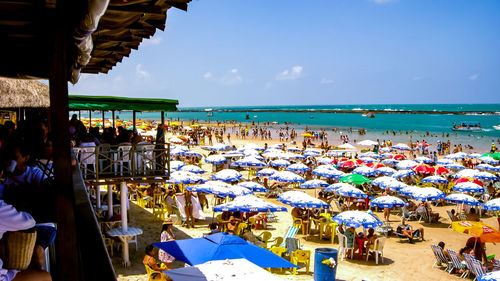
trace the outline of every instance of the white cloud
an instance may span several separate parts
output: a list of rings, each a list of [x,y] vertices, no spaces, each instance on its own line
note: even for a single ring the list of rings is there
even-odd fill
[[[476,73],[471,75],[467,78],[470,80],[475,80],[479,77],[479,73]]]
[[[232,69],[227,73],[220,79],[221,83],[225,85],[235,85],[239,84],[243,82],[243,78],[242,76],[238,74],[238,69],[234,68],[235,69]]]
[[[137,79],[142,80],[146,80],[150,78],[150,73],[143,69],[143,68],[141,64],[137,64],[136,69],[136,75]]]
[[[210,72],[206,72],[203,76],[204,79],[208,79],[212,77],[214,75]]]
[[[325,78],[322,78],[320,82],[322,84],[329,84],[333,83],[333,80]]]
[[[371,0],[369,1],[377,4],[386,4],[388,3],[395,2],[398,0]]]
[[[303,67],[301,66],[294,66],[290,69],[286,69],[283,71],[277,74],[276,79],[277,80],[295,80],[301,77],[303,69]]]
[[[144,46],[155,45],[159,45],[161,43],[162,39],[162,37],[160,36],[156,37],[152,37],[151,39],[144,40],[142,44]]]
[[[231,70],[231,73],[237,73],[238,71],[239,70],[235,68]]]
[[[273,85],[274,84],[270,81],[266,82],[266,83],[264,87],[265,91],[266,90],[270,89]]]
[[[421,80],[421,77],[419,76],[415,76],[411,79],[414,81],[418,81]]]

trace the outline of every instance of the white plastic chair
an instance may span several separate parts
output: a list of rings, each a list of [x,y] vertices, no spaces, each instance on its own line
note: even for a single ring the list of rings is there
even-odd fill
[[[127,169],[129,169],[130,171],[131,166],[131,162],[130,151],[132,147],[131,145],[127,144],[120,144],[118,148],[118,152],[116,156],[115,163],[115,171],[119,170],[118,169],[118,164],[120,164],[120,176],[123,176],[123,167],[126,162],[127,164]]]
[[[80,147],[80,163],[83,169],[84,174],[84,178],[87,178],[87,172],[89,164],[93,168],[93,172],[96,173],[96,148],[95,143],[91,142],[87,142],[89,143],[82,143]]]
[[[153,154],[155,146],[153,144],[145,143],[140,143],[140,146],[138,147],[137,158],[138,165],[137,166],[138,169],[142,169],[144,174],[146,174],[147,168],[154,169],[156,164],[155,161]],[[139,164],[141,165],[139,168]]]
[[[373,249],[372,247],[370,247],[367,249],[368,251],[366,260],[368,261],[368,260],[370,253],[374,253],[375,255],[376,264],[378,264],[378,258],[380,253],[381,260],[382,264],[384,262],[383,251],[385,243],[386,238],[385,237],[381,237],[376,239],[373,245]]]
[[[347,238],[344,234],[340,233],[337,229],[337,233],[339,241],[339,247],[338,251],[342,261],[343,260],[344,260],[346,253],[349,250],[351,250],[351,259],[353,258],[354,252],[354,242],[352,247],[348,247],[347,244]]]

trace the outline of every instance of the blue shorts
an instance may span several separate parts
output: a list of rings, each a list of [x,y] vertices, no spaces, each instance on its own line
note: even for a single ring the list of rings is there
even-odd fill
[[[35,225],[35,228],[37,232],[36,244],[41,246],[45,249],[53,243],[55,239],[56,235],[56,228],[52,226],[44,225]]]

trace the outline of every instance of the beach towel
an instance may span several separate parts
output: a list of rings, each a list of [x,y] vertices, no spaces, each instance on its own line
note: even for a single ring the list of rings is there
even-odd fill
[[[197,219],[204,220],[205,220],[205,216],[200,205],[198,197],[196,197],[192,196],[193,210],[193,217]],[[185,200],[184,195],[177,195],[176,198],[176,203],[180,213],[183,218],[186,218],[184,206],[185,206]]]

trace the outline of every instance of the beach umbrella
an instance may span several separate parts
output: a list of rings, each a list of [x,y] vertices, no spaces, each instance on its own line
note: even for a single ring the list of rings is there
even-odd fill
[[[447,169],[452,169],[459,170],[466,169],[466,167],[460,164],[456,163],[451,163],[453,164],[446,164],[445,167],[449,168]]]
[[[346,187],[353,187],[353,188],[355,187],[350,184],[346,183],[334,183],[336,184],[332,184],[325,188],[324,191],[330,192],[334,191],[339,188]]]
[[[342,151],[334,150],[330,150],[327,152],[327,156],[340,157],[346,152]]]
[[[375,175],[375,173],[374,169],[366,166],[360,166],[362,167],[358,167],[353,170],[352,173],[357,174],[363,175],[366,176],[371,176]]]
[[[388,175],[393,175],[396,171],[395,169],[388,167],[383,167],[375,169],[375,172],[379,174]]]
[[[374,152],[370,151],[368,152],[363,153],[359,156],[362,157],[366,157],[378,158],[382,157],[378,154]]]
[[[305,138],[315,138],[313,137],[315,136],[310,133],[302,133],[301,135]]]
[[[254,143],[248,143],[243,146],[244,151],[245,150],[250,150],[248,149],[255,150],[263,151],[264,149],[258,145]]]
[[[261,157],[260,154],[260,152],[256,150],[252,149],[244,149],[239,151],[245,156],[248,157],[248,156],[257,157]]]
[[[213,151],[224,151],[228,150],[232,148],[230,145],[227,145],[223,143],[217,143],[211,146],[202,146],[202,149]]]
[[[471,236],[479,238],[481,242],[486,243],[493,243],[500,242],[500,231],[482,222],[468,221],[454,221],[451,226],[453,230],[461,233],[465,233]]]
[[[328,183],[322,180],[314,179],[315,180],[311,180],[304,182],[305,183],[299,185],[301,189],[302,188],[306,188],[304,189],[312,188],[325,187],[329,185]]]
[[[267,165],[267,164],[255,158],[255,157],[250,156],[238,160],[232,163],[234,166],[251,167],[266,167]]]
[[[436,183],[440,184],[444,183],[448,183],[448,180],[440,176],[429,176],[423,179],[422,178],[422,183]]]
[[[212,174],[212,179],[216,180],[220,180],[226,182],[235,182],[241,179],[242,178],[242,174],[235,170],[231,169],[226,169],[222,170],[213,175]]]
[[[319,167],[313,170],[313,174],[323,177],[328,178],[339,178],[345,176],[345,173],[342,172],[332,167],[330,168],[323,168]]]
[[[391,147],[394,149],[401,150],[411,150],[409,146],[407,144],[401,143],[399,143]]]
[[[170,154],[172,156],[179,156],[184,155],[185,152],[189,150],[185,150],[180,148],[175,147],[177,148],[171,149]]]
[[[317,149],[312,148],[308,148],[304,150],[304,153],[307,153],[319,155],[323,152],[322,151]]]
[[[339,224],[339,225],[343,224],[348,227],[352,227],[357,228],[362,226],[365,228],[375,228],[382,225],[384,223],[373,216],[365,212],[359,211],[345,211],[333,217],[333,220]]]
[[[242,157],[246,156],[242,153],[237,151],[231,151],[227,152],[223,154],[221,154],[222,156],[232,158]]]
[[[500,161],[493,158],[494,157],[488,156],[483,156],[478,159],[485,163],[489,164],[493,164],[495,165],[500,163]]]
[[[358,174],[350,174],[340,178],[340,180],[338,181],[343,182],[356,184],[358,185],[366,183],[370,183],[371,181],[370,179],[362,175]]]
[[[334,161],[330,158],[324,157],[320,157],[322,158],[319,158],[316,160],[318,164],[330,164]]]
[[[455,160],[460,159],[464,159],[467,155],[467,153],[461,152],[457,152],[459,153],[455,153],[444,156],[445,159],[453,159]]]
[[[281,159],[279,160],[274,160],[270,162],[271,166],[276,167],[288,167],[290,164],[290,162],[286,160]]]
[[[486,172],[479,172],[478,174],[474,176],[474,178],[482,180],[486,180],[497,181],[498,179],[498,177],[490,173]]]
[[[467,156],[470,158],[478,158],[482,156],[482,154],[476,153],[472,153]]]
[[[299,191],[287,191],[278,195],[278,200],[283,203],[294,207],[309,208],[325,208],[325,209],[329,208],[329,204],[328,204],[321,200],[313,197],[303,192]]]
[[[453,190],[457,191],[464,192],[476,193],[481,192],[481,193],[485,191],[483,186],[481,186],[473,182],[462,182],[453,186]]]
[[[178,260],[191,265],[195,265],[204,263],[208,261],[244,258],[254,263],[260,267],[269,268],[287,268],[298,267],[275,254],[263,248],[246,241],[237,236],[225,233],[217,233],[200,238],[176,240],[167,242],[155,243],[153,245],[167,252]]]
[[[444,198],[446,201],[451,202],[457,204],[464,204],[472,206],[478,206],[482,204],[481,202],[469,195],[463,194],[450,194]]]
[[[414,160],[418,162],[427,163],[431,163],[435,162],[433,160],[429,158],[424,156],[421,156],[414,159]]]
[[[500,198],[496,198],[498,199],[493,199],[487,202],[483,205],[483,209],[487,211],[500,211]]]
[[[200,153],[195,151],[189,150],[190,151],[185,151],[183,154],[183,155],[192,157],[196,157],[200,158],[204,156]]]
[[[251,190],[255,192],[268,192],[269,190],[257,182],[248,181],[246,182],[241,182],[237,184],[237,186],[241,186]]]
[[[273,149],[282,150],[284,148],[286,148],[286,145],[279,143],[281,144],[275,144],[268,146],[269,149]]]
[[[369,196],[366,193],[359,189],[353,186],[343,186],[336,189],[335,190],[336,193],[341,196],[347,197],[360,198],[365,198]]]
[[[366,166],[374,169],[375,170],[379,168],[385,167],[386,166],[382,163],[374,162],[370,163],[369,162]]]
[[[199,167],[195,165],[185,165],[187,166],[183,166],[178,170],[182,171],[189,172],[197,174],[201,174],[205,173],[205,170],[204,170]]]
[[[405,202],[401,199],[397,197],[393,196],[381,196],[370,201],[370,206],[375,207],[384,208],[388,208],[399,207],[408,206],[408,203]]]
[[[462,177],[457,179],[453,182],[456,184],[466,182],[472,182],[478,185],[483,186],[482,182],[477,179],[470,177]]]
[[[496,152],[498,153],[489,153],[483,154],[479,157],[490,157],[497,160],[500,160],[500,153]]]
[[[435,166],[435,174],[438,175],[442,175],[450,173],[450,171],[446,168],[442,166]]]
[[[299,148],[295,147],[290,147],[286,149],[287,151],[296,153],[301,151]]]
[[[396,164],[396,167],[401,170],[411,169],[413,167],[417,165],[418,165],[418,163],[412,160],[402,160]]]
[[[416,172],[422,174],[434,174],[435,172],[435,168],[429,165],[425,164],[420,164],[416,166],[411,169],[415,171]]]
[[[396,180],[393,181],[390,181],[382,185],[381,187],[386,188],[388,187],[389,188],[394,191],[397,191],[408,186],[404,183]]]
[[[377,162],[379,161],[371,157],[367,157],[363,156],[364,157],[360,157],[359,159],[366,163],[372,163]]]
[[[500,280],[500,271],[495,271],[487,273],[481,275],[477,277],[477,281],[495,281]]]
[[[445,193],[442,191],[438,189],[431,187],[424,187],[414,191],[410,196],[414,199],[420,201],[435,201],[437,200],[445,197]]]
[[[388,147],[384,147],[379,150],[382,152],[391,152],[392,150],[392,148]]]
[[[351,150],[356,149],[356,147],[348,143],[344,143],[344,144],[337,146],[338,148],[342,149]]]
[[[472,169],[465,169],[461,171],[457,173],[456,173],[454,177],[457,178],[469,177],[471,178],[477,175],[480,171]]]
[[[420,189],[419,187],[415,186],[408,186],[403,188],[402,188],[398,191],[401,195],[409,197],[416,191]]]
[[[176,137],[173,137],[169,139],[169,142],[176,144],[183,144],[184,142],[185,141],[181,139]]]
[[[268,202],[263,199],[250,195],[240,196],[236,197],[233,201],[223,204],[212,207],[215,212],[235,211],[244,212],[285,212],[287,211],[286,207],[281,206],[274,204]]]
[[[309,171],[310,169],[309,167],[302,163],[296,163],[298,164],[293,164],[287,167],[287,170],[294,172],[300,172]]]
[[[401,154],[395,154],[397,155],[393,155],[389,158],[394,159],[399,161],[406,160],[406,156],[405,156]]]
[[[211,155],[205,158],[205,162],[213,164],[221,164],[226,162],[227,161],[226,157],[225,157],[221,155]]]
[[[186,165],[184,162],[180,161],[170,161],[170,166],[171,170],[177,170]]]
[[[301,155],[304,157],[309,157],[311,158],[319,156],[319,154],[317,154],[309,152],[305,152]]]
[[[371,146],[378,145],[378,142],[377,142],[370,140],[362,140],[364,141],[360,141],[358,144],[358,145],[363,146]]]
[[[279,171],[276,170],[271,168],[267,168],[257,171],[256,175],[259,176],[263,177],[266,176],[270,176]]]
[[[305,179],[302,177],[292,172],[288,171],[279,171],[268,178],[271,180],[275,180],[280,182],[293,183],[301,183],[305,182]]]
[[[282,153],[279,157],[285,159],[305,159],[305,156],[304,156],[300,154],[295,153],[285,152],[286,153]],[[314,156],[316,156],[315,154]]]
[[[342,162],[339,166],[339,167],[344,168],[354,168],[359,166],[359,163],[357,161],[353,160],[349,160]]]
[[[382,163],[386,165],[394,165],[398,163],[399,163],[399,161],[394,159],[385,159],[381,161],[383,162]]]
[[[500,172],[500,166],[493,166],[489,164],[481,164],[474,167],[477,169],[490,171],[495,172]]]
[[[443,158],[445,159],[441,159],[436,162],[436,164],[445,165],[454,164],[455,162],[449,159]]]
[[[220,197],[225,197],[230,196],[228,197],[234,198],[238,196],[253,194],[251,190],[241,186],[234,186],[226,184],[222,184],[218,181],[211,181],[213,182],[208,182],[201,185],[189,186],[185,189],[193,191],[202,192],[216,195]]]
[[[373,185],[379,186],[383,185],[388,182],[392,181],[396,181],[396,179],[392,177],[384,176],[374,179],[371,183]]]
[[[394,178],[402,178],[410,176],[415,175],[415,172],[412,170],[401,170],[396,172],[391,176]]]
[[[193,184],[202,183],[206,181],[206,180],[195,174],[190,172],[180,171],[173,171],[171,175],[169,180],[167,182],[171,183],[180,184]]]

